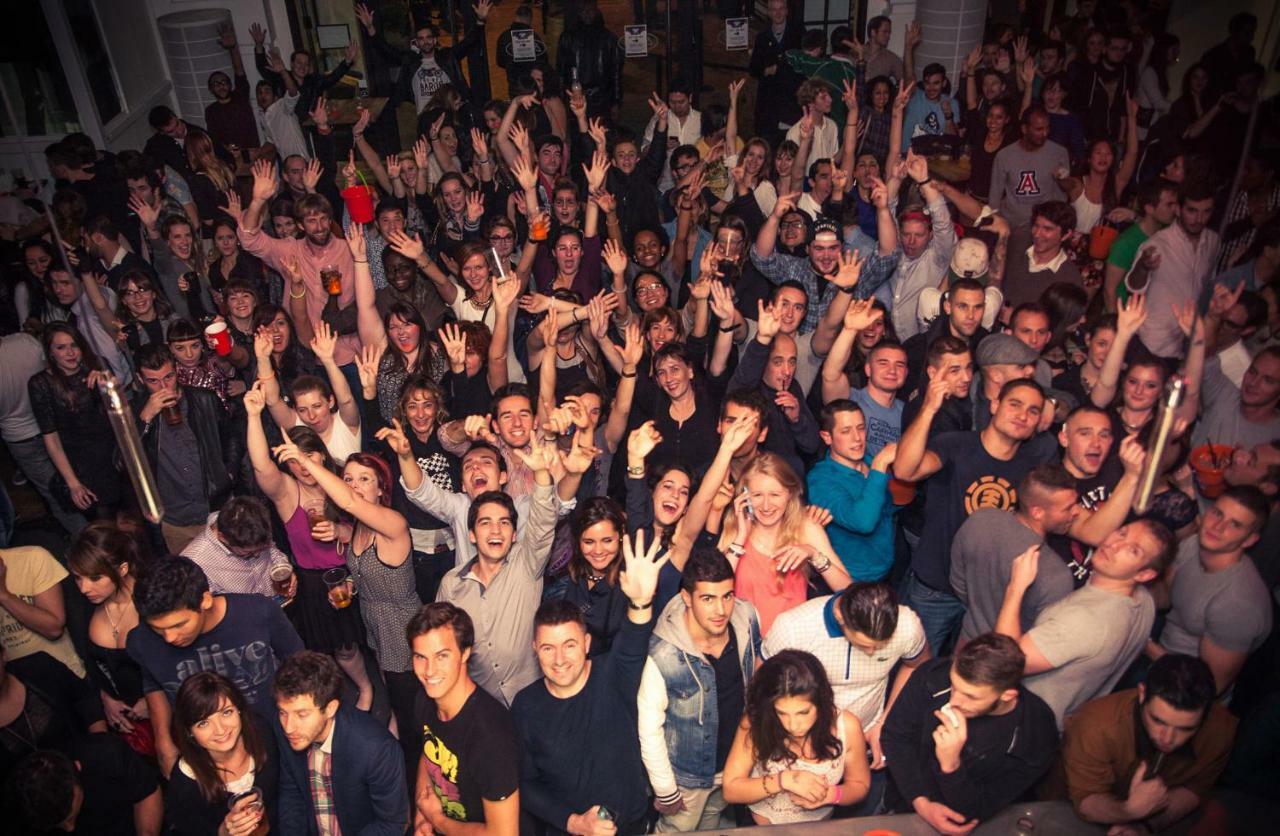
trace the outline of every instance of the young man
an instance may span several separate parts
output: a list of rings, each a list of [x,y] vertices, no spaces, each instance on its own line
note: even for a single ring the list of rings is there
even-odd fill
[[[1057,732],[1050,708],[1021,684],[1025,657],[1012,639],[988,632],[965,645],[953,659],[934,659],[922,665],[909,679],[887,717],[881,741],[891,779],[891,790],[885,801],[894,809],[915,811],[933,830],[960,834],[991,817],[1031,788],[1051,765],[1057,750]]]
[[[1264,348],[1255,355],[1245,371],[1239,387],[1235,386],[1224,373],[1220,354],[1208,360],[1205,365],[1201,420],[1192,433],[1193,448],[1210,442],[1248,448],[1280,437],[1280,414],[1276,411],[1280,400],[1280,348],[1273,345]]]
[[[1256,542],[1270,515],[1270,502],[1260,490],[1251,486],[1236,486],[1223,493],[1206,512],[1197,537],[1184,540],[1178,548],[1177,558],[1163,580],[1168,585],[1170,609],[1158,643],[1148,640],[1145,654],[1154,661],[1170,652],[1201,657],[1212,670],[1217,694],[1228,694],[1249,653],[1257,649],[1272,630],[1272,608],[1267,588],[1245,551]]]
[[[1018,228],[1010,235],[1008,263],[1001,287],[1004,294],[1004,302],[1013,307],[1026,303],[1039,301],[1044,292],[1051,284],[1065,283],[1083,288],[1083,281],[1078,269],[1061,244],[1076,228],[1076,210],[1065,201],[1047,200],[1032,206],[1030,229]]]
[[[692,107],[692,91],[687,81],[677,78],[671,82],[667,95],[667,128],[663,170],[658,182],[658,189],[664,193],[675,184],[672,173],[670,153],[680,146],[695,146],[702,136],[702,113]],[[651,118],[644,132],[640,153],[645,154],[654,138],[658,117],[656,112]],[[725,154],[732,154],[734,150],[728,149]]]
[[[1009,509],[1018,500],[1015,487],[1032,468],[1050,459],[1056,448],[1051,435],[1035,436],[1046,404],[1041,388],[1029,380],[1007,382],[991,406],[992,415],[989,425],[981,431],[948,433],[929,438],[929,426],[949,393],[950,381],[937,377],[931,384],[918,417],[903,433],[894,464],[894,476],[905,481],[919,481],[932,476],[926,492],[924,525],[920,542],[912,558],[906,600],[920,616],[933,648],[940,653],[947,648],[963,614],[963,605],[951,590],[949,544],[966,517],[980,508]]]
[[[921,295],[926,290],[939,287],[945,279],[957,244],[957,237],[946,202],[930,178],[926,158],[908,151],[906,155],[907,172],[913,181],[919,184],[921,196],[926,201],[927,213],[916,211],[906,212],[899,219],[902,256],[888,283],[880,287],[876,295],[890,310],[896,334],[900,340],[907,340],[923,330],[918,315]]]
[[[1029,227],[1032,209],[1035,205],[1048,200],[1061,201],[1066,198],[1054,176],[1069,166],[1067,149],[1048,139],[1050,118],[1048,112],[1040,105],[1033,105],[1024,111],[1021,118],[1023,138],[997,152],[993,165],[989,194],[989,205],[1001,211],[1014,229]]]
[[[888,48],[892,35],[892,20],[887,16],[882,15],[871,18],[868,22],[865,50],[863,54],[865,61],[864,78],[871,79],[885,75],[897,84],[912,80],[906,78],[903,61],[901,57]]]
[[[1138,220],[1116,238],[1108,254],[1104,286],[1104,301],[1109,312],[1115,312],[1118,303],[1128,298],[1129,292],[1123,280],[1135,263],[1141,245],[1151,237],[1174,222],[1178,211],[1178,185],[1159,177],[1142,185],[1138,194],[1138,200],[1142,213]]]
[[[974,376],[973,351],[967,341],[945,334],[931,341],[925,356],[924,373],[917,390],[905,404],[901,426],[908,428],[918,415],[925,402],[925,395],[933,381],[940,378],[946,380],[948,385],[947,396],[930,426],[929,439],[942,432],[971,430],[974,423],[974,409],[970,394]]]
[[[521,794],[523,810],[552,830],[585,836],[606,836],[643,830],[648,806],[645,773],[637,737],[637,696],[647,656],[658,573],[669,557],[654,560],[660,546],[656,542],[645,552],[643,535],[638,535],[634,551],[629,541],[623,540],[624,570],[620,576],[621,589],[628,599],[627,618],[609,651],[591,660],[589,656],[591,641],[580,608],[564,600],[545,602],[534,616],[534,647],[544,678],[521,691],[511,707],[521,741]]]
[[[205,529],[209,515],[220,507],[231,492],[233,479],[243,454],[240,435],[232,430],[228,413],[212,390],[178,385],[173,356],[166,345],[152,344],[139,350],[136,361],[145,389],[135,400],[142,438],[165,508],[161,529],[170,553],[178,554]]]
[[[1144,682],[1134,690],[1125,690],[1089,701],[1068,718],[1063,737],[1062,756],[1044,787],[1046,797],[1069,799],[1080,818],[1125,833],[1163,832],[1194,812],[1211,792],[1228,761],[1238,722],[1216,698],[1215,678],[1203,661],[1189,655],[1169,654],[1153,664]]]
[[[808,79],[799,86],[796,95],[796,100],[812,122],[809,156],[806,160],[796,159],[794,164],[807,169],[815,162],[821,160],[833,161],[839,157],[840,133],[838,126],[828,115],[832,111],[833,98],[831,90],[822,81]],[[787,131],[786,140],[802,145],[802,125],[798,122]]]
[[[1035,545],[1015,558],[995,630],[1016,640],[1027,658],[1025,685],[1051,705],[1060,728],[1065,717],[1089,698],[1109,692],[1140,653],[1155,619],[1155,603],[1144,585],[1157,578],[1167,566],[1176,543],[1171,532],[1154,520],[1139,520],[1112,533],[1096,548],[1087,585],[1042,610],[1029,630],[1023,630],[1020,615],[1027,587],[1035,580],[1040,548]]]
[[[132,750],[118,735],[92,734],[70,741],[59,749],[38,749],[29,753],[9,770],[5,784],[6,813],[16,818],[5,822],[16,833],[68,834],[74,836],[159,836],[163,829],[164,801],[153,768]]]
[[[267,686],[279,662],[304,648],[298,635],[275,602],[257,595],[213,595],[203,571],[188,558],[172,555],[156,562],[148,572],[138,575],[132,596],[141,624],[129,633],[125,649],[142,670],[143,687],[156,738],[156,748],[162,770],[167,777],[179,755],[170,733],[171,703],[185,677],[204,670],[214,670],[234,681],[249,704],[265,716],[270,715],[270,697]]]
[[[879,771],[884,765],[881,738],[885,720],[908,680],[931,656],[920,620],[909,607],[901,605],[889,584],[856,582],[838,594],[810,600],[778,616],[762,649],[765,659],[787,648],[810,651],[822,662],[834,690],[836,707],[853,713],[859,718],[872,754],[872,769]]]
[[[1174,313],[1174,307],[1200,298],[1215,269],[1220,247],[1220,238],[1217,232],[1208,228],[1215,204],[1214,192],[1209,184],[1186,182],[1180,191],[1178,211],[1175,222],[1152,235],[1139,251],[1138,258],[1142,259],[1148,250],[1152,251],[1146,296],[1147,318],[1138,331],[1142,344],[1156,356],[1171,360],[1184,356],[1185,338]]]
[[[277,567],[291,568],[290,559],[273,544],[271,512],[262,500],[254,496],[234,496],[227,501],[219,511],[209,514],[205,527],[183,549],[181,554],[196,563],[208,578],[211,592],[260,595],[273,598],[278,594],[273,587],[272,574]],[[296,591],[296,575],[290,579],[290,593],[283,598],[291,599]]]
[[[1022,380],[1034,380],[1040,363],[1039,348],[1034,344],[1047,342],[1047,317],[1037,309],[1033,318],[1027,318],[1028,311],[1017,312],[1011,322],[1022,335],[1021,339],[1013,333],[997,333],[988,335],[979,345],[974,357],[979,373],[978,383],[971,390],[973,428],[985,429],[991,421],[992,409],[1004,387],[1011,382]],[[1033,337],[1035,332],[1046,332]]]
[[[755,112],[755,135],[765,137],[773,146],[781,141],[786,131],[799,117],[799,108],[790,94],[795,76],[784,59],[785,51],[800,48],[804,29],[803,21],[790,21],[787,0],[769,0],[767,11],[769,25],[757,34],[751,51],[749,72],[758,82]]]
[[[551,552],[556,516],[552,495],[551,459],[556,455],[548,444],[536,445],[523,459],[533,472],[536,486],[532,494],[528,521],[517,539],[517,513],[511,497],[499,490],[488,490],[476,496],[467,513],[468,541],[474,545],[477,556],[449,571],[440,583],[437,600],[459,606],[480,626],[480,648],[469,658],[473,680],[505,705],[510,705],[518,692],[538,678],[535,656],[529,650],[533,635],[532,617],[542,596],[543,574]]]
[[[928,382],[925,371],[931,347],[940,337],[949,336],[963,341],[969,352],[973,352],[989,332],[983,326],[987,297],[982,283],[976,278],[952,276],[949,287],[941,302],[941,315],[935,318],[926,330],[918,332],[903,343],[903,349],[907,356],[907,382],[902,394],[905,402],[922,393]],[[985,260],[985,247],[979,243]]]
[[[283,662],[274,677],[273,692],[277,720],[273,729],[281,743],[279,768],[278,819],[288,832],[343,834],[403,834],[410,822],[409,796],[405,789],[404,760],[399,745],[384,726],[369,714],[341,704],[343,675],[330,656],[302,650]]]
[[[155,278],[151,265],[126,247],[121,231],[110,218],[103,214],[89,220],[85,225],[86,247],[90,256],[96,260],[96,267],[106,275],[108,288],[117,289],[123,277],[130,272],[141,272],[153,279]]]
[[[760,631],[754,608],[748,601],[734,599],[734,571],[722,553],[706,549],[693,551],[683,570],[680,595],[670,601],[657,620],[637,697],[641,757],[660,812],[659,831],[682,831],[716,829],[725,804],[718,778],[723,769],[742,713],[752,674],[760,659]]]
[[[273,144],[281,159],[293,156],[308,157],[310,152],[302,131],[297,110],[300,96],[293,74],[287,71],[280,57],[277,53],[271,57],[272,68],[284,82],[284,96],[277,95],[275,86],[265,78],[257,83],[255,90],[256,109],[254,114],[264,141]]]
[[[205,123],[209,134],[215,143],[223,145],[233,152],[257,148],[261,144],[249,96],[249,84],[233,26],[227,25],[219,31],[219,45],[227,51],[232,67],[235,85],[225,72],[219,71],[210,74],[207,85],[215,100],[205,106]]]
[[[1137,96],[1138,76],[1135,64],[1130,61],[1131,40],[1126,30],[1117,28],[1108,33],[1104,50],[1098,62],[1085,68],[1077,79],[1070,96],[1072,109],[1081,114],[1086,140],[1105,139],[1115,144],[1121,140],[1126,116],[1126,99]]]
[[[958,146],[959,123],[962,119],[962,107],[955,95],[944,92],[949,84],[945,67],[937,62],[926,65],[922,73],[922,80],[907,103],[903,117],[901,152],[906,152],[915,138],[953,136]],[[908,39],[904,53],[904,61],[909,77],[914,71],[914,50],[919,38],[919,25],[914,23],[908,31]]]
[[[523,455],[531,451],[535,427],[533,398],[527,385],[511,383],[493,393],[490,413],[484,417],[471,416],[465,420],[454,420],[443,426],[439,434],[440,441],[447,451],[460,456],[468,449],[469,442],[483,441],[499,450],[504,458],[508,480],[505,489],[514,498],[529,495],[534,488],[533,474],[525,462]]]
[[[405,628],[415,674],[423,687],[415,703],[416,726],[412,733],[421,737],[422,748],[414,792],[418,830],[428,827],[437,834],[515,834],[519,827],[519,761],[514,724],[507,709],[471,679],[467,670],[475,639],[473,624],[466,612],[450,604],[441,602],[425,605]]]
[[[1093,512],[1106,503],[1113,494],[1124,472],[1120,457],[1111,453],[1117,445],[1109,414],[1088,402],[1072,410],[1057,435],[1062,449],[1062,466],[1072,479],[1080,512]],[[1091,546],[1064,534],[1050,534],[1045,542],[1065,561],[1077,589],[1088,579]]]
[[[888,574],[892,563],[894,534],[893,519],[896,508],[888,494],[889,469],[896,453],[896,442],[885,446],[873,456],[870,451],[867,423],[864,410],[851,400],[833,400],[822,409],[820,436],[829,449],[827,455],[808,471],[807,482],[810,502],[829,511],[833,517],[826,530],[835,551],[853,579],[882,581]]]

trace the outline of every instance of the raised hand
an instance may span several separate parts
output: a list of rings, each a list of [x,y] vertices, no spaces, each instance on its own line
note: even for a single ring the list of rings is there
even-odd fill
[[[439,338],[446,351],[451,369],[455,374],[465,371],[466,349],[466,341],[459,325],[455,323],[446,323],[439,330]]]
[[[516,179],[518,184],[526,191],[531,190],[536,188],[538,180],[538,175],[536,170],[525,160],[523,156],[517,156],[511,165],[511,170]]]
[[[316,323],[314,336],[311,342],[311,348],[316,357],[326,364],[332,361],[337,340],[337,336],[326,322],[321,320]]]
[[[655,538],[646,550],[644,530],[636,531],[634,546],[628,538],[623,538],[624,571],[619,577],[619,585],[634,607],[646,607],[651,605],[656,591],[660,570],[670,559],[669,551],[662,549],[659,538]]]
[[[775,315],[773,304],[767,304],[762,300],[758,300],[757,339],[762,343],[769,343],[779,331],[781,326],[781,319]]]
[[[318,130],[323,130],[329,126],[329,118],[326,99],[323,95],[318,96],[314,105],[309,114],[314,122]]]
[[[602,188],[591,192],[588,198],[599,207],[600,211],[607,215],[615,213],[616,207],[616,200],[610,192]]]
[[[287,70],[283,59],[278,47],[273,46],[267,53],[267,58],[270,69],[277,74],[283,75]]]
[[[759,417],[753,412],[746,412],[723,431],[721,438],[721,449],[732,452],[736,451],[751,438],[759,432]]]
[[[377,389],[377,380],[381,359],[387,348],[387,344],[385,340],[381,343],[364,345],[355,359],[359,379],[363,392],[367,397],[376,395]]]
[[[616,278],[624,275],[629,262],[627,254],[620,244],[612,239],[607,239],[603,248],[603,258],[608,269]]]
[[[358,223],[352,223],[347,232],[347,236],[346,240],[350,251],[354,260],[359,261],[363,261],[367,260],[367,245],[363,225]]]
[[[653,111],[659,123],[665,123],[668,115],[668,107],[666,103],[656,92],[652,92],[647,103]]]
[[[852,83],[848,80],[844,80],[843,85],[842,100],[850,113],[856,113],[858,110],[858,105],[856,84]]]
[[[1033,545],[1014,558],[1012,565],[1009,586],[1013,588],[1025,591],[1034,581],[1037,575],[1040,550],[1039,545]]]
[[[1036,59],[1033,57],[1028,57],[1022,61],[1020,68],[1020,75],[1025,86],[1031,86],[1034,82],[1037,71]]]
[[[371,120],[371,112],[367,109],[363,107],[357,107],[357,119],[352,128],[353,137],[360,137],[366,131]]]
[[[392,418],[392,426],[382,428],[375,433],[375,438],[384,442],[391,451],[396,454],[398,458],[412,458],[412,449],[411,444],[399,420]]]
[[[610,165],[607,155],[604,150],[599,148],[594,152],[591,165],[582,165],[589,191],[597,190],[602,187]]]
[[[374,34],[374,13],[368,6],[363,3],[357,3],[354,8],[355,15],[358,20],[370,35]]]
[[[897,442],[893,442],[886,445],[874,456],[871,465],[871,469],[888,474],[890,468],[895,460],[898,446]]]
[[[478,224],[485,214],[485,208],[483,198],[479,191],[469,191],[466,196],[465,212],[467,222],[471,224]]]
[[[629,367],[635,369],[643,358],[644,346],[640,324],[635,317],[631,319],[624,331],[624,345],[619,349],[624,370]]]
[[[801,194],[800,192],[792,192],[778,196],[771,216],[780,219],[788,212],[794,209]]]
[[[144,227],[151,229],[155,227],[159,217],[159,209],[152,207],[141,198],[137,196],[130,196],[128,200],[130,209],[136,214]]]
[[[479,0],[479,2],[472,7],[478,20],[482,22],[486,20],[491,11],[493,4],[490,0]]]
[[[393,180],[399,177],[401,169],[401,163],[398,154],[392,154],[386,156],[384,165],[389,178]]]
[[[391,230],[386,237],[389,246],[397,253],[415,262],[424,254],[424,244],[415,237],[399,230]]]
[[[598,148],[605,148],[607,144],[607,130],[602,119],[596,118],[590,120],[588,131],[589,135]],[[585,110],[585,97],[582,104]]]
[[[964,70],[966,74],[972,74],[977,68],[981,62],[982,58],[982,44],[977,44],[966,56],[964,63]]]
[[[219,44],[223,49],[230,50],[234,49],[237,45],[236,38],[233,27],[228,24],[223,24],[218,27]]]
[[[420,170],[426,170],[429,165],[429,145],[424,137],[419,137],[415,142],[413,148],[413,153],[416,166]]]
[[[568,104],[571,111],[579,121],[581,125],[581,120],[585,120],[586,116],[587,105],[585,95],[579,92],[578,93],[570,92],[569,100]]]
[[[473,415],[467,416],[464,420],[464,433],[471,442],[483,441],[494,445],[498,439],[491,429],[492,421],[492,416],[487,414],[483,416]]]
[[[907,173],[916,183],[922,183],[929,178],[928,166],[928,162],[926,158],[917,154],[909,147],[906,156]]]
[[[893,109],[895,113],[905,110],[907,104],[910,100],[913,93],[916,87],[917,82],[914,80],[903,86],[894,100]]]
[[[602,451],[589,443],[595,428],[585,429],[580,428],[573,434],[573,443],[568,451],[561,451],[559,455],[561,464],[568,474],[578,475],[585,474],[592,466]]]
[[[489,151],[486,133],[478,128],[471,128],[471,140],[473,152],[476,160],[485,160],[489,159]]]
[[[491,278],[491,290],[494,302],[498,311],[509,311],[512,305],[516,302],[521,290],[519,282],[509,278],[503,282],[495,273]]]
[[[908,24],[905,39],[906,48],[909,50],[914,49],[922,40],[922,30],[919,21],[912,21]]]
[[[304,170],[303,176],[304,188],[309,192],[314,192],[322,176],[323,167],[318,159],[314,159],[309,160]]]
[[[530,444],[529,452],[514,449],[515,453],[526,466],[534,473],[549,472],[558,462],[558,455],[554,444],[541,441],[535,441]]]
[[[277,190],[277,170],[274,164],[266,160],[261,159],[254,162],[252,169],[253,179],[252,200],[265,202],[270,200]]]
[[[250,389],[245,392],[242,400],[247,414],[251,417],[257,417],[265,410],[265,400],[262,390],[262,381],[257,380]]]
[[[342,174],[348,186],[355,184],[358,172],[354,157],[355,152],[354,147],[349,152],[349,156],[348,160],[344,165],[342,169]]]
[[[719,281],[713,281],[711,288],[710,307],[711,311],[717,318],[722,326],[726,327],[734,318],[734,306],[732,292],[726,285]]]
[[[267,33],[260,23],[255,22],[249,27],[249,31],[256,48],[260,48],[264,44]]]
[[[1220,283],[1215,283],[1209,305],[1208,312],[1210,316],[1219,319],[1223,318],[1239,300],[1245,288],[1245,282],[1240,282],[1233,290]]]
[[[1146,294],[1131,294],[1117,309],[1117,332],[1131,338],[1147,319]]]
[[[661,435],[655,427],[654,422],[650,419],[629,434],[627,445],[627,453],[630,460],[639,461],[646,459],[663,440]]]
[[[543,320],[539,327],[545,347],[554,349],[557,343],[559,334],[558,317],[554,310],[549,310]]]
[[[861,272],[865,264],[865,259],[859,259],[859,250],[845,250],[840,253],[837,271],[829,280],[838,287],[847,289],[855,287],[859,280]]]
[[[255,331],[254,338],[254,353],[256,358],[260,361],[266,361],[272,355],[274,344],[273,337],[269,329],[264,326],[259,328]]]

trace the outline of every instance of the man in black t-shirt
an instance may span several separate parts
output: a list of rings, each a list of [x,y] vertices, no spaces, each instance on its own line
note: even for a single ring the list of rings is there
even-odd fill
[[[1119,442],[1115,439],[1111,421],[1106,411],[1085,403],[1071,412],[1057,437],[1062,447],[1062,465],[1075,480],[1079,506],[1086,511],[1094,511],[1110,497],[1124,472],[1119,457],[1108,455]],[[1082,587],[1089,577],[1092,546],[1066,535],[1050,535],[1048,542],[1055,552],[1063,558],[1072,573],[1076,588]]]
[[[905,481],[919,481],[931,477],[926,487],[925,513],[921,539],[913,554],[906,596],[907,602],[918,614],[935,654],[943,656],[959,626],[965,608],[950,588],[950,543],[967,516],[982,508],[1011,509],[1017,501],[1016,487],[1034,466],[1048,461],[1056,454],[1056,441],[1050,434],[1038,433],[1046,404],[1043,390],[1031,380],[1016,380],[1006,383],[991,406],[992,418],[984,430],[969,432],[950,432],[929,438],[930,425],[951,392],[951,382],[942,375],[931,380],[917,419],[903,432],[894,466],[894,476]]]
[[[443,601],[424,606],[405,628],[415,674],[423,686],[415,704],[415,734],[419,734],[422,746],[415,787],[416,827],[441,834],[460,832],[459,824],[484,824],[488,832],[515,834],[519,825],[519,765],[515,726],[507,709],[470,679],[467,668],[475,638],[472,620],[464,610]]]

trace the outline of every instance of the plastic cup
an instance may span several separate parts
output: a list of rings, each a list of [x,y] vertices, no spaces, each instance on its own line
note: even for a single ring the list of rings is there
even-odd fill
[[[346,567],[335,567],[325,572],[322,577],[328,588],[328,596],[330,604],[336,609],[344,609],[350,605],[355,592],[352,579]]]
[[[232,343],[227,324],[223,321],[216,321],[205,328],[205,334],[218,355],[223,356],[230,355],[232,348]]]
[[[1224,444],[1206,444],[1195,449],[1191,452],[1189,461],[1200,493],[1205,499],[1215,499],[1226,490],[1225,471],[1230,464],[1235,448]]]
[[[536,242],[540,242],[544,241],[548,238],[550,230],[550,218],[544,215],[536,218],[533,222],[530,229],[530,240]]]
[[[327,293],[331,296],[339,296],[342,292],[342,274],[340,269],[335,266],[327,265],[320,269],[321,280]]]
[[[277,595],[286,596],[290,587],[293,575],[293,571],[291,567],[284,565],[278,565],[271,568],[269,575],[273,589]]]
[[[1090,233],[1089,254],[1090,258],[1097,260],[1102,260],[1106,259],[1114,242],[1119,234],[1117,228],[1105,223],[1100,223],[1092,228]]]

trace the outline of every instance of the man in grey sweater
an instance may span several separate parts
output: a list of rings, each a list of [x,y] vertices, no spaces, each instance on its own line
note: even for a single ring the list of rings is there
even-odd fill
[[[1037,204],[1049,200],[1064,200],[1065,196],[1056,178],[1065,175],[1069,164],[1068,151],[1060,145],[1048,139],[1049,113],[1041,105],[1032,105],[1022,115],[1022,138],[997,153],[993,164],[989,194],[990,205],[1000,211],[1014,229],[1026,227],[1030,224],[1032,208]]]

